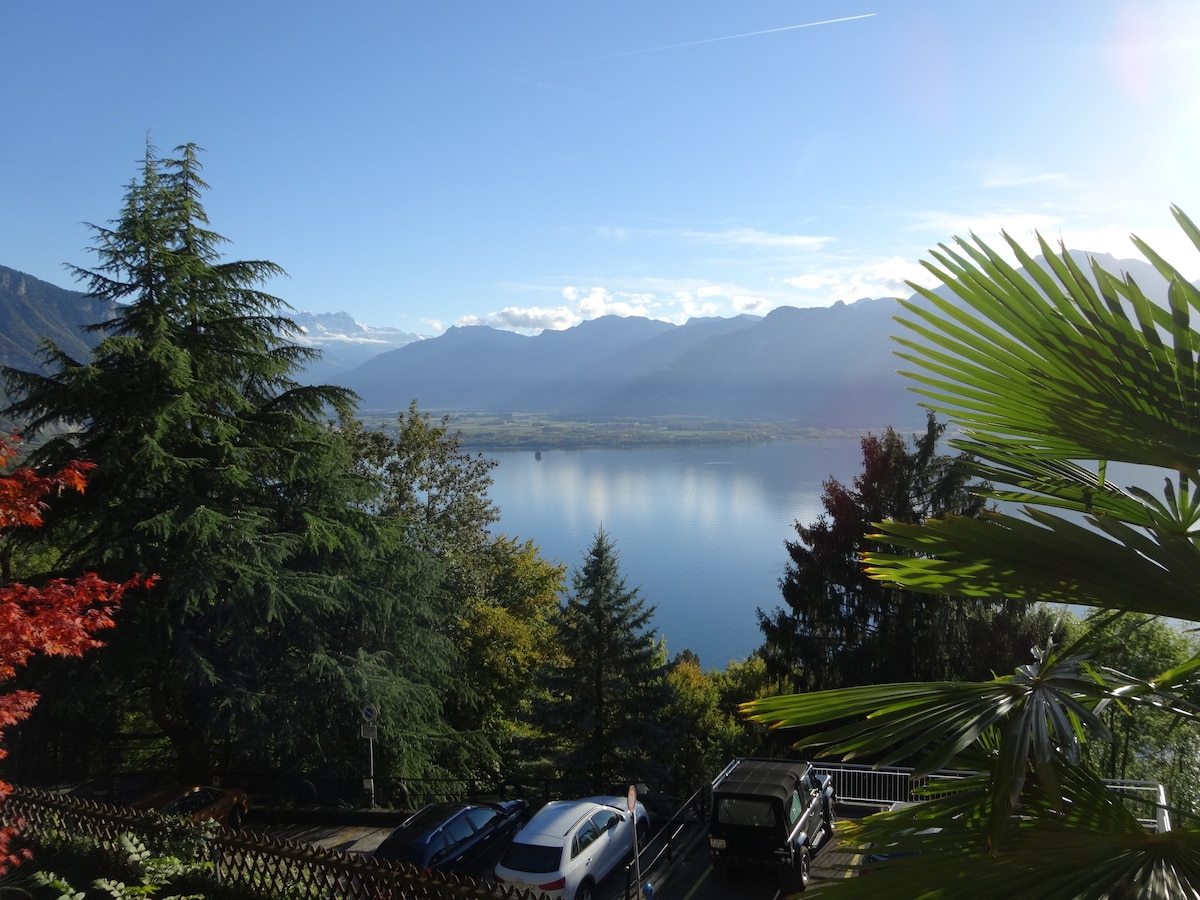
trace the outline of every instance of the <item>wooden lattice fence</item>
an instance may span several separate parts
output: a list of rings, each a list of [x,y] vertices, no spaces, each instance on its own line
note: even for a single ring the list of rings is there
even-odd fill
[[[437,900],[441,898],[509,898],[513,900],[535,900],[543,896],[512,888],[499,888],[455,875],[427,874],[403,863],[376,861],[370,857],[276,839],[270,836],[220,828],[202,832],[192,828],[189,833],[199,835],[194,843],[198,862],[209,863],[213,879],[219,884],[238,887],[266,898],[296,900]],[[132,835],[150,846],[162,839],[164,829],[185,829],[126,808],[63,796],[34,789],[18,787],[0,805],[0,823],[17,826],[30,843],[35,844],[65,836],[84,839],[112,854],[120,853],[122,835]]]

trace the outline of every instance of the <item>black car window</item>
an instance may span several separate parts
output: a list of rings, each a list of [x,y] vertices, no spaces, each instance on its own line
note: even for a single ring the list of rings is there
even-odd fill
[[[466,816],[459,816],[448,822],[443,832],[448,835],[451,842],[457,844],[464,842],[474,834],[474,830],[470,822]]]
[[[619,815],[612,809],[599,811],[589,818],[599,834],[607,829],[611,820]]]
[[[771,803],[767,800],[722,797],[717,800],[717,821],[724,824],[758,827],[774,827],[777,821]]]
[[[429,858],[429,865],[434,866],[438,865],[451,855],[454,850],[456,845],[452,842],[450,836],[444,833],[432,840],[430,846],[431,854]]]
[[[527,873],[545,873],[557,871],[561,861],[562,847],[544,846],[515,842],[510,844],[501,861],[501,865],[512,870]]]
[[[398,828],[395,833],[398,839],[408,840],[421,838],[441,825],[443,821],[454,814],[457,807],[447,804],[432,804],[420,810]]]
[[[468,810],[467,817],[476,831],[482,831],[494,825],[496,820],[500,818],[500,814],[495,810],[482,807],[476,807]]]
[[[594,823],[589,819],[578,830],[573,840],[572,847],[572,857],[576,856],[597,839],[599,833]]]

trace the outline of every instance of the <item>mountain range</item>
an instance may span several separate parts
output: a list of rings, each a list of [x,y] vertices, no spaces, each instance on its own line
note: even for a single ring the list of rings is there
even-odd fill
[[[903,311],[895,300],[887,297],[809,308],[780,307],[763,316],[691,319],[682,326],[648,318],[605,316],[567,329],[528,336],[483,326],[453,327],[434,338],[357,323],[347,312],[291,315],[300,330],[291,340],[322,350],[322,359],[303,374],[303,382],[340,384],[358,393],[363,411],[389,415],[415,400],[424,411],[497,413],[534,412],[576,420],[681,416],[739,420],[789,420],[807,427],[865,430],[919,423],[923,418],[898,369],[891,335],[899,330],[892,317]],[[38,343],[48,337],[74,357],[85,356],[97,337],[82,326],[111,318],[119,309],[0,266],[0,364],[21,368],[39,368]],[[1165,299],[1165,283],[1148,263],[1096,255],[1106,269],[1128,271],[1151,298]]]
[[[648,318],[605,316],[562,331],[544,331],[532,337],[480,326],[450,328],[442,336],[383,353],[343,374],[340,383],[358,393],[366,410],[385,410],[415,397],[423,408],[483,412],[532,411],[574,419],[683,416],[765,420],[795,419],[811,427],[875,427],[888,422],[897,408],[914,405],[895,369],[889,336],[897,303],[889,299],[804,309],[781,307],[762,317],[695,318],[680,326]]]

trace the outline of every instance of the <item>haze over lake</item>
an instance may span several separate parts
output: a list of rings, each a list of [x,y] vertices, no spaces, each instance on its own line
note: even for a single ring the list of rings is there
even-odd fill
[[[822,482],[831,475],[848,484],[862,467],[858,437],[769,442],[750,446],[696,446],[625,450],[546,450],[538,460],[532,451],[487,453],[498,461],[490,494],[503,516],[495,529],[538,544],[544,557],[567,564],[572,572],[581,567],[596,532],[602,525],[616,546],[627,588],[638,588],[642,598],[657,607],[652,627],[665,637],[670,657],[686,648],[696,653],[705,669],[722,668],[732,659],[743,659],[761,644],[755,609],[771,609],[782,603],[778,583],[788,562],[784,541],[795,538],[794,521],[813,522],[821,512]]]

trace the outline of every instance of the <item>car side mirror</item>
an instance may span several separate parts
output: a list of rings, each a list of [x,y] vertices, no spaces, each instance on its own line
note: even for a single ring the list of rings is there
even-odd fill
[[[605,826],[605,830],[611,829],[617,826],[621,820],[620,816],[614,813],[607,822]]]

